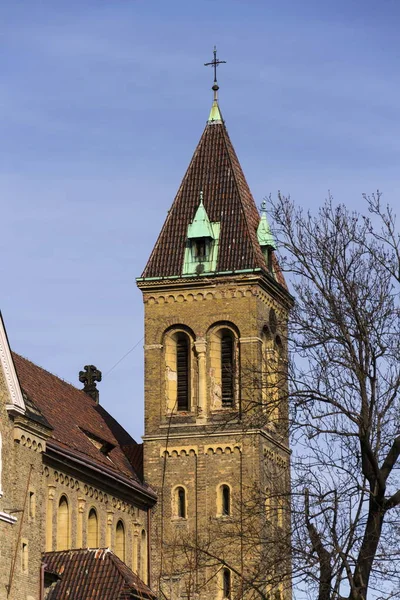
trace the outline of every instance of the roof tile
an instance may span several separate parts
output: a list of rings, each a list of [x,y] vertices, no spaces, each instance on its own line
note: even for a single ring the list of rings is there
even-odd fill
[[[48,600],[64,600],[68,598],[72,600],[113,600],[132,599],[155,600],[155,596],[148,586],[134,573],[110,550],[101,549],[91,549],[69,550],[54,552],[47,552],[43,554],[43,561],[46,572],[60,575],[60,580],[54,587],[48,596]]]

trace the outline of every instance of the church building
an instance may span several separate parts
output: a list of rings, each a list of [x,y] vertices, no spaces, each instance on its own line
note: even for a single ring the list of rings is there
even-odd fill
[[[275,598],[290,596],[290,561],[289,464],[286,359],[287,318],[292,301],[274,253],[274,243],[263,206],[260,216],[231,142],[219,107],[216,68],[220,63],[214,50],[214,98],[206,126],[142,275],[136,282],[143,293],[145,312],[145,405],[144,478],[158,496],[150,532],[152,564],[151,586],[163,598],[190,598],[222,600],[226,598],[266,598],[274,588]]]
[[[145,425],[143,444],[138,444],[102,407],[97,386],[102,374],[91,364],[78,373],[83,390],[71,385],[11,351],[2,317],[0,324],[0,600],[127,600],[131,599],[160,600],[291,600],[290,510],[290,484],[287,389],[287,320],[292,301],[275,255],[275,245],[263,203],[260,215],[229,137],[219,104],[216,72],[219,61],[214,50],[214,98],[206,125],[141,277],[136,280],[144,301]]]

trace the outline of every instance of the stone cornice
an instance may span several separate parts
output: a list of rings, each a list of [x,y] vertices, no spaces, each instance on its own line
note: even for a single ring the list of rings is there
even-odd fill
[[[204,432],[195,432],[192,430],[187,432],[187,435],[181,431],[174,433],[170,431],[167,432],[163,435],[146,435],[142,436],[144,443],[148,442],[179,439],[180,440],[187,438],[199,440],[203,438],[215,438],[226,437],[235,438],[256,435],[260,435],[287,454],[290,454],[291,452],[287,445],[280,440],[277,440],[275,436],[271,435],[263,429],[249,429],[245,431],[231,430],[224,429],[224,431]]]
[[[156,501],[156,495],[152,489],[135,481],[124,475],[97,463],[93,461],[88,457],[81,456],[71,450],[58,446],[54,440],[47,441],[46,456],[53,462],[61,465],[65,471],[67,464],[79,474],[85,473],[86,478],[90,478],[97,482],[100,487],[106,485],[111,488],[119,487],[121,492],[131,499],[132,494],[143,507],[153,505]]]
[[[257,285],[265,291],[288,310],[293,306],[294,300],[291,294],[273,279],[262,272],[253,271],[245,273],[233,272],[229,274],[225,274],[202,277],[186,278],[144,279],[138,279],[137,284],[144,294],[144,302],[148,293],[155,294],[159,293],[164,295],[171,291],[173,297],[178,298],[179,292],[184,293],[204,290],[204,296],[214,288],[220,289],[224,287]]]

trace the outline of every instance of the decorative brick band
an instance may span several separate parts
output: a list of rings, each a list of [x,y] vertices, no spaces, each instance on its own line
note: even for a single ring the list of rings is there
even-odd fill
[[[242,452],[242,448],[240,444],[229,445],[223,446],[225,445],[215,444],[213,445],[208,445],[204,447],[204,454],[214,455],[215,454],[239,454]]]
[[[176,447],[160,448],[160,457],[171,457],[190,456],[194,456],[198,455],[198,446],[174,446]]]

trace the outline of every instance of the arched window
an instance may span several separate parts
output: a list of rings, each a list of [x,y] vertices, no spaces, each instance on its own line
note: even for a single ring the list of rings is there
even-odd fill
[[[228,407],[233,405],[234,393],[234,340],[232,334],[229,330],[223,330],[221,337],[221,385],[222,405]]]
[[[189,337],[184,333],[182,332],[177,334],[176,345],[176,359],[177,381],[177,407],[178,411],[185,411],[189,410],[189,391],[190,387],[189,382]]]
[[[180,487],[175,488],[173,495],[173,516],[176,518],[187,519],[186,495],[186,490],[182,486],[178,486]]]
[[[210,330],[208,335],[209,347],[208,355],[211,391],[211,410],[218,410],[222,408],[231,408],[235,406],[237,399],[237,391],[238,387],[237,383],[239,359],[238,353],[239,347],[237,342],[239,335],[233,324],[229,327],[221,325],[214,324]]]
[[[141,565],[140,574],[141,578],[144,583],[147,583],[148,578],[147,569],[147,540],[146,531],[143,529],[141,533],[141,548],[140,552],[141,556]]]
[[[63,495],[60,499],[58,508],[57,519],[57,550],[65,550],[70,548],[70,519],[68,502],[67,497]]]
[[[192,341],[194,338],[188,332],[181,330],[166,331],[163,341],[165,350],[166,382],[166,404],[167,413],[184,412],[192,410],[192,393],[193,389],[192,382],[192,370],[195,365],[193,359],[193,346]]]
[[[88,520],[87,533],[87,544],[89,548],[96,548],[99,546],[98,535],[98,522],[96,510],[93,507],[89,512]]]
[[[125,561],[125,530],[123,522],[119,519],[116,526],[115,549],[115,554],[123,561]]]
[[[222,571],[222,581],[223,599],[226,600],[230,600],[231,598],[231,571],[227,568],[223,568]]]

